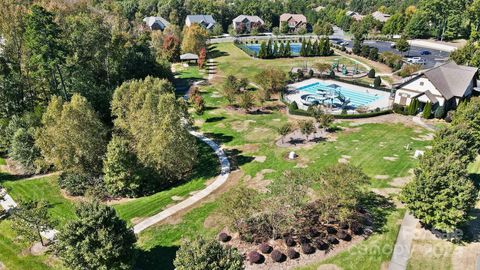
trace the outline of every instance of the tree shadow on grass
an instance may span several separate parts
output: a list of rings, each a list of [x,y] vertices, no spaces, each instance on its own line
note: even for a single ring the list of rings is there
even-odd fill
[[[154,270],[158,269],[167,270],[171,270],[175,269],[173,262],[178,248],[177,246],[169,247],[157,246],[147,251],[142,250],[138,250],[138,257],[137,257],[134,269],[139,270]]]
[[[395,210],[395,206],[391,199],[380,195],[373,192],[369,192],[360,199],[360,204],[372,217],[373,226],[373,230],[380,233],[384,232],[384,227],[387,222],[387,219],[390,213]]]
[[[242,153],[240,150],[236,149],[229,149],[225,150],[225,152],[228,157],[231,164],[231,169],[234,170],[238,169],[241,166],[248,163],[252,162],[254,159],[254,157],[246,156],[242,155]]]
[[[217,142],[218,143],[222,144],[230,142],[233,140],[233,136],[227,135],[220,133],[215,133],[212,132],[208,133],[204,133],[205,136]]]
[[[210,47],[208,54],[211,59],[213,59],[225,56],[229,56],[229,53],[215,49],[212,47],[211,49]]]
[[[205,120],[205,123],[209,123],[218,122],[223,120],[227,118],[222,116],[220,117],[211,117]]]
[[[0,172],[0,184],[7,181],[15,181],[23,179],[32,176],[30,175],[12,175],[4,172]]]

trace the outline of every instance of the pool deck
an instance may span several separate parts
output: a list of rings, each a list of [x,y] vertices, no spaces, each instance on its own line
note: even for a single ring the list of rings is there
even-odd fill
[[[295,83],[288,85],[288,90],[295,90],[301,87],[310,85],[319,82],[323,84],[336,84],[344,88],[354,91],[363,93],[367,93],[373,95],[378,95],[379,99],[369,104],[364,105],[372,110],[376,108],[386,108],[391,105],[390,94],[389,92],[382,91],[355,85],[337,81],[329,79],[325,80],[314,78]],[[301,96],[307,94],[311,94],[304,91],[300,90],[298,92],[291,94],[286,94],[286,99],[291,102],[295,101],[300,109],[306,110],[308,107],[302,104]]]

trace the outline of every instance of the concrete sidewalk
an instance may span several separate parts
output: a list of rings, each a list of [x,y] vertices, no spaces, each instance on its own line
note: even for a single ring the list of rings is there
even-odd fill
[[[415,234],[415,230],[418,220],[414,218],[411,214],[407,212],[403,219],[394,249],[391,261],[390,261],[388,269],[391,270],[403,270],[407,269],[408,261],[410,257],[411,251],[412,241]]]
[[[170,207],[155,215],[148,218],[137,224],[133,227],[135,235],[150,227],[170,217],[180,211],[192,206],[200,201],[209,195],[225,183],[228,179],[230,172],[230,163],[227,157],[222,149],[213,141],[202,134],[194,131],[190,131],[191,134],[209,145],[215,152],[220,162],[221,166],[221,174],[217,177],[215,181],[204,189],[193,195],[187,199],[175,205]]]

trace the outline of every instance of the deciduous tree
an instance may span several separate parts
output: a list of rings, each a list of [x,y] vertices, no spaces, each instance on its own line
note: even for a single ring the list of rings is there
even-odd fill
[[[59,170],[95,174],[101,173],[102,161],[106,149],[106,130],[104,126],[85,98],[75,93],[70,102],[66,102],[60,97],[53,97],[48,106],[46,111],[43,116],[42,121],[43,126],[38,131],[36,135],[36,144],[47,162],[54,165]]]

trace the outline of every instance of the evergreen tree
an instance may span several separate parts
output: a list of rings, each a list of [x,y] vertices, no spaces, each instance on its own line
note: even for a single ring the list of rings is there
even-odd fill
[[[243,258],[236,248],[229,247],[225,247],[215,240],[207,240],[199,237],[191,241],[184,239],[176,255],[175,262],[174,260],[175,269],[180,270],[197,270],[214,269],[218,270],[222,269],[229,270],[239,270],[244,269]]]
[[[262,41],[258,55],[259,58],[263,59],[267,58],[267,47],[265,42],[263,41]]]
[[[328,37],[326,37],[325,40],[324,50],[325,52],[324,56],[330,56],[334,53],[333,52],[331,49],[330,41]]]
[[[279,56],[281,57],[285,57],[285,46],[283,42],[281,42],[280,45],[278,52]]]
[[[306,46],[306,56],[312,56],[312,44],[310,39],[309,39]]]
[[[279,52],[278,45],[277,41],[275,41],[273,46],[273,50],[272,57],[274,58],[279,57]]]
[[[427,102],[423,110],[422,117],[426,119],[429,119],[431,116],[431,112],[432,106],[431,102]]]
[[[325,48],[324,42],[324,38],[320,38],[319,45],[317,51],[317,55],[319,56],[323,56],[324,54],[324,46]]]
[[[300,52],[300,56],[306,56],[306,42],[304,41],[302,41]]]
[[[272,58],[273,52],[272,42],[270,39],[267,44],[267,58]]]
[[[471,130],[461,125],[440,130],[434,139],[432,149],[427,150],[423,157],[420,160],[419,165],[415,172],[414,180],[406,185],[401,194],[400,198],[404,202],[415,217],[421,220],[421,222],[436,229],[447,232],[451,232],[463,223],[469,220],[468,214],[474,205],[478,195],[478,191],[468,174],[468,167],[470,163],[474,161],[477,155],[476,147],[477,143]]]
[[[90,203],[83,203],[76,207],[76,212],[77,218],[68,222],[63,228],[57,236],[54,248],[57,254],[69,268],[76,269],[111,269],[118,270],[131,268],[134,260],[134,245],[136,238],[132,230],[128,228],[126,222],[122,220],[116,215],[116,211],[111,207],[95,201]]]
[[[312,56],[319,56],[318,52],[319,50],[318,46],[319,48],[318,40],[315,40],[314,44],[313,42],[312,51]]]
[[[284,56],[286,57],[290,57],[292,54],[291,50],[291,46],[290,41],[288,41],[285,47],[285,51]]]

